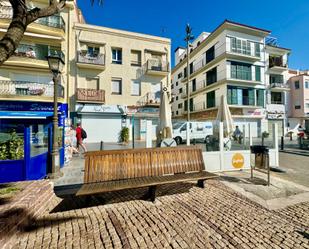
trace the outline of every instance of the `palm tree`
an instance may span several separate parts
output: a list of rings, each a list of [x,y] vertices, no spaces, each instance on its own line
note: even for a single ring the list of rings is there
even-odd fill
[[[50,16],[60,12],[65,6],[67,0],[49,0],[49,6],[42,8],[36,7],[29,10],[26,5],[26,0],[9,0],[13,10],[13,16],[7,31],[0,41],[0,66],[13,55],[14,52],[18,46],[23,37],[24,33],[27,28],[27,26],[39,18]],[[91,4],[97,3],[102,4],[104,0],[90,0]],[[0,8],[2,7],[1,0],[0,1]]]

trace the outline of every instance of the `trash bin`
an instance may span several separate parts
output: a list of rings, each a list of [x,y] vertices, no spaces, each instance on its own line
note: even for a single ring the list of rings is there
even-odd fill
[[[253,145],[255,146],[250,146],[251,153],[255,155],[255,168],[264,169],[269,169],[269,149],[267,146],[257,145]]]

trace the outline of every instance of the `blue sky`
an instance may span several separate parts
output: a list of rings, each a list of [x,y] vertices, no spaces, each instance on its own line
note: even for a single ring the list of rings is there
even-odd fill
[[[155,35],[164,36],[172,39],[172,52],[177,46],[184,45],[184,32],[186,23],[189,22],[193,28],[193,32],[196,37],[203,31],[212,31],[222,22],[226,19],[270,30],[272,31],[271,36],[277,37],[279,46],[293,49],[289,61],[290,68],[301,69],[309,69],[309,0],[235,0],[231,1],[225,0],[192,0],[188,1],[178,0],[157,0],[153,1],[147,0],[137,0],[133,1],[123,0],[104,0],[104,5],[99,7],[95,5],[91,7],[90,0],[78,0],[78,4],[82,11],[87,23],[138,32]]]

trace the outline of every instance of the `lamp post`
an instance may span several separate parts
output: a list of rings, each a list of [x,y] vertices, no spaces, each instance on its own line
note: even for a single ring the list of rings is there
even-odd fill
[[[60,167],[59,148],[57,139],[58,129],[58,89],[59,77],[61,73],[64,63],[63,59],[58,55],[53,55],[51,56],[47,56],[48,64],[49,64],[49,68],[53,75],[54,90],[54,94],[53,123],[53,142],[51,155],[52,157],[52,166],[51,171],[49,175],[50,178],[55,178],[59,176],[60,172]]]
[[[186,41],[187,49],[186,53],[187,57],[187,97],[187,122],[186,139],[186,143],[189,147],[190,143],[190,123],[189,125],[190,119],[190,89],[189,85],[190,75],[189,65],[190,59],[190,50],[189,52],[190,43],[194,38],[194,36],[192,34],[192,29],[189,24],[187,24],[186,29],[186,36],[184,40]]]

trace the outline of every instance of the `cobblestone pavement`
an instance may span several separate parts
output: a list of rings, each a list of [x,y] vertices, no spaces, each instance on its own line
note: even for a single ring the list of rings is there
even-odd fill
[[[158,197],[154,203],[141,200],[147,189],[129,190],[84,198],[69,198],[62,201],[55,196],[48,202],[46,210],[41,215],[32,218],[28,225],[20,229],[12,243],[13,248],[268,248],[309,248],[309,203],[303,203],[280,210],[270,211],[254,203],[233,191],[217,180],[208,180],[205,189],[196,188],[194,183],[186,183],[161,186],[158,190]]]

